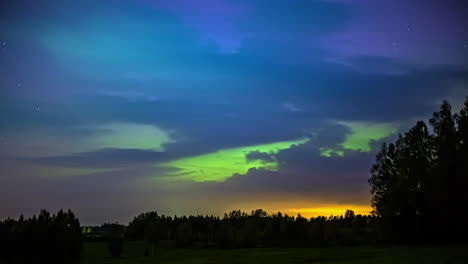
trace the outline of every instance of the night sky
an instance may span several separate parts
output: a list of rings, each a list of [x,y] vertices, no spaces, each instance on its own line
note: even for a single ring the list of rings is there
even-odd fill
[[[369,169],[382,142],[393,140],[419,119],[428,119],[443,99],[449,99],[457,111],[468,93],[468,5],[464,0],[85,0],[2,0],[0,8],[0,218],[30,215],[44,208],[49,210],[72,209],[84,224],[100,224],[106,221],[126,223],[136,214],[153,209],[162,214],[221,214],[232,209],[250,210],[260,208],[268,211],[309,216],[339,214],[348,208],[360,213],[370,213]]]

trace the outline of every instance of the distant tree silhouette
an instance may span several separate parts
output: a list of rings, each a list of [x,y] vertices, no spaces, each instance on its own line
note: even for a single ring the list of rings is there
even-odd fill
[[[348,210],[350,209],[346,210],[345,214],[345,218],[349,220],[353,220],[355,218],[355,214],[353,210]]]
[[[376,216],[364,215],[356,215],[350,210],[346,211],[345,216],[320,217],[307,219],[300,215],[293,217],[279,213],[270,215],[263,210],[259,209],[248,214],[239,210],[235,210],[225,214],[223,218],[208,216],[169,217],[161,216],[154,212],[150,212],[138,215],[129,224],[126,235],[129,239],[138,240],[148,240],[154,229],[160,242],[158,246],[197,247],[239,248],[258,247],[303,247],[337,245],[351,245],[377,243],[381,242],[378,238],[378,224],[380,219]],[[152,248],[151,243],[147,243],[146,255],[151,255]]]
[[[80,233],[93,236],[92,241],[106,241],[111,258],[119,258],[123,251],[124,239],[146,241],[146,246],[142,254],[149,256],[155,256],[156,246],[237,248],[256,247],[310,247],[315,246],[368,244],[380,242],[377,238],[379,218],[375,216],[363,215],[356,215],[350,210],[346,211],[344,216],[319,217],[307,219],[299,215],[293,217],[279,213],[270,215],[259,208],[249,214],[238,210],[229,212],[222,218],[211,216],[192,216],[176,217],[161,216],[154,212],[143,213],[134,218],[127,227],[116,224],[104,224],[99,227],[88,227],[80,228],[78,221],[71,212],[61,212],[52,216],[44,210],[38,216],[28,219],[21,217],[17,220],[8,219],[0,223],[0,263],[30,263],[34,258],[34,263],[72,263],[79,260],[83,238]]]

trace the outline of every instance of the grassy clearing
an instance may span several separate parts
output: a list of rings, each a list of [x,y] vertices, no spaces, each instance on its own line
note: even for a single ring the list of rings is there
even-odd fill
[[[111,259],[108,254],[105,243],[86,243],[84,254],[84,264],[91,264],[119,263],[123,264],[154,263],[170,263],[199,264],[203,263],[214,264],[223,263],[254,264],[267,263],[271,264],[300,263],[324,263],[328,264],[341,263],[367,263],[432,264],[464,264],[468,263],[468,246],[418,247],[388,247],[384,248],[378,247],[333,248],[295,249],[240,249],[228,250],[206,249],[157,249],[154,257],[143,257],[143,244],[135,242],[126,243],[122,258],[117,260]]]

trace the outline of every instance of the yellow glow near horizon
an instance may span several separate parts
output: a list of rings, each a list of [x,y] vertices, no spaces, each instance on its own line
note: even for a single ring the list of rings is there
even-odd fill
[[[270,170],[277,170],[278,166],[277,161],[254,160],[248,161],[245,156],[251,152],[257,151],[271,154],[275,154],[282,150],[288,149],[293,145],[301,145],[308,141],[308,139],[301,139],[292,141],[276,142],[267,144],[226,149],[222,149],[215,152],[197,156],[184,158],[168,162],[163,166],[177,169],[177,171],[167,176],[177,180],[188,180],[197,182],[218,181],[224,181],[236,173],[241,174],[246,174],[250,168],[264,168]]]
[[[352,210],[357,216],[358,214],[365,215],[369,215],[372,210],[371,206],[355,205],[329,205],[325,206],[321,206],[309,208],[288,208],[280,211],[294,216],[301,213],[301,216],[309,218],[312,217],[324,216],[328,217],[332,215],[335,216],[340,216],[345,214],[346,210]]]

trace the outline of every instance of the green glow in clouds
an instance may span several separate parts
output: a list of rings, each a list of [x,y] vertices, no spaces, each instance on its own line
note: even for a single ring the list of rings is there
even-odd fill
[[[98,133],[87,140],[86,144],[91,146],[92,149],[116,148],[123,149],[157,150],[163,150],[163,144],[172,142],[170,136],[163,130],[155,126],[150,125],[127,123],[111,123],[109,124],[102,125],[97,128]]]
[[[372,140],[379,140],[391,135],[397,132],[398,128],[397,124],[389,123],[375,123],[353,122],[336,122],[339,124],[347,127],[350,131],[350,132],[346,137],[343,143],[339,144],[337,147],[329,149],[321,148],[320,150],[322,156],[330,157],[333,155],[340,156],[344,156],[344,150],[352,150],[356,151],[367,152],[371,151],[371,147],[370,144]]]
[[[351,134],[348,135],[345,140],[341,145],[346,149],[353,150],[357,150],[365,152],[369,152],[371,150],[370,141],[373,140],[379,140],[397,132],[397,128],[394,124],[380,123],[375,124],[371,123],[345,122],[340,122],[339,124],[346,126],[351,130]]]
[[[338,155],[336,156],[343,157],[344,155],[344,151],[342,150],[332,149],[320,148],[320,152],[322,156],[329,157],[330,157],[334,155]]]
[[[301,139],[301,140],[278,142],[268,144],[235,148],[228,149],[224,149],[211,153],[198,156],[190,157],[172,161],[164,165],[178,170],[174,173],[167,176],[172,177],[178,180],[181,179],[199,182],[214,181],[224,181],[236,173],[241,174],[246,174],[250,168],[264,168],[270,170],[277,170],[278,166],[277,161],[254,160],[248,161],[245,156],[251,152],[257,151],[271,154],[275,154],[282,150],[288,149],[293,145],[301,145],[308,141],[308,139]]]

